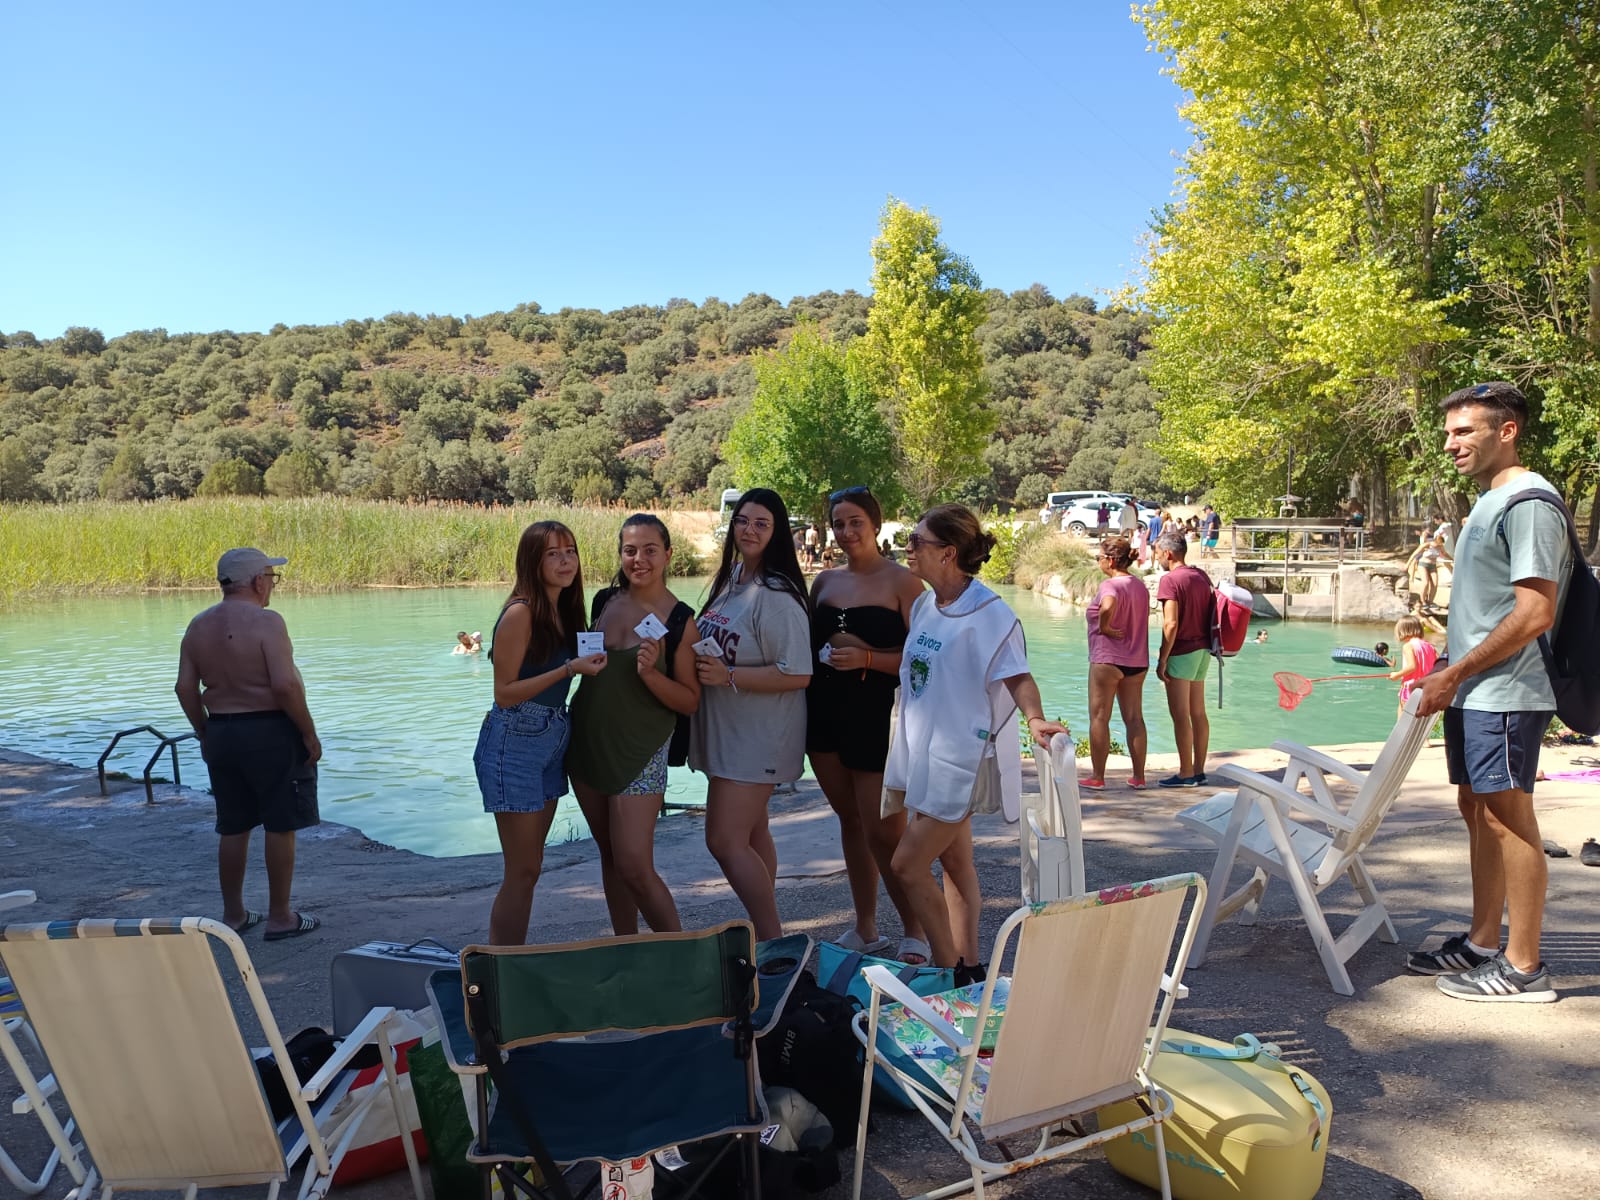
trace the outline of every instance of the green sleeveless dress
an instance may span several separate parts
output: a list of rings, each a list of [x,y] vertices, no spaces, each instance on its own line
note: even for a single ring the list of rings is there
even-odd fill
[[[678,716],[652,694],[637,672],[638,646],[608,651],[607,666],[596,676],[584,676],[569,706],[571,736],[565,766],[571,777],[606,795],[622,793],[673,735]],[[659,659],[653,670],[661,670]]]

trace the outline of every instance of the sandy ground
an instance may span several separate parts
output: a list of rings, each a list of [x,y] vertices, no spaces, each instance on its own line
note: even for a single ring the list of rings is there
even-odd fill
[[[1176,1010],[1174,1026],[1227,1039],[1246,1030],[1274,1041],[1329,1088],[1335,1104],[1324,1197],[1573,1198],[1596,1195],[1600,1158],[1599,1074],[1587,1056],[1600,1045],[1600,935],[1594,920],[1600,870],[1580,866],[1576,853],[1584,837],[1600,837],[1600,788],[1579,782],[1540,785],[1537,801],[1545,835],[1571,848],[1573,857],[1551,861],[1545,950],[1562,996],[1554,1005],[1472,1005],[1450,1000],[1402,968],[1403,948],[1461,929],[1469,906],[1465,837],[1437,748],[1423,751],[1398,807],[1366,857],[1400,932],[1400,948],[1370,942],[1350,963],[1358,994],[1347,999],[1331,991],[1286,887],[1270,890],[1259,925],[1220,927],[1208,963],[1187,977],[1193,995]],[[0,752],[0,889],[33,888],[39,903],[6,916],[10,921],[217,913],[209,798],[165,785],[151,807],[134,784],[101,799],[90,771]],[[453,946],[481,939],[499,874],[497,856],[436,860],[381,845],[348,828],[326,824],[301,839],[296,901],[326,922],[313,936],[269,945],[254,931],[245,938],[281,1025],[288,1030],[330,1021],[329,965],[335,953],[370,940],[433,937]],[[1085,802],[1087,871],[1094,887],[1212,865],[1212,857],[1176,825],[1172,815],[1205,794],[1136,792],[1113,785]],[[850,926],[849,900],[831,814],[813,786],[772,805],[782,872],[779,900],[788,928],[831,938]],[[551,847],[535,905],[533,937],[546,942],[600,935],[607,927],[591,843]],[[868,1146],[866,1193],[874,1198],[908,1194],[959,1176],[957,1160],[909,1114],[887,1112]],[[700,818],[674,815],[658,831],[658,860],[690,927],[743,915],[703,847]],[[1098,1152],[990,1188],[1001,1197],[1141,1197],[1151,1194],[1113,1174]],[[1016,828],[986,817],[977,827],[987,940],[1018,901]],[[42,1137],[32,1119],[13,1116],[0,1107],[0,1142],[30,1165],[41,1156]],[[1595,748],[1548,750],[1546,769],[1593,764]],[[347,1192],[385,1200],[405,1196],[404,1174]],[[246,885],[249,904],[265,907],[265,879],[257,860]],[[1212,756],[1271,768],[1282,761],[1269,751]],[[1376,747],[1334,749],[1356,763],[1371,763]],[[1324,898],[1334,912],[1355,910],[1337,888]],[[62,1171],[46,1196],[55,1200],[68,1189]],[[846,1181],[827,1196],[848,1196],[849,1154],[844,1155]],[[884,902],[885,932],[894,933],[892,909]],[[1157,756],[1152,778],[1172,769]]]

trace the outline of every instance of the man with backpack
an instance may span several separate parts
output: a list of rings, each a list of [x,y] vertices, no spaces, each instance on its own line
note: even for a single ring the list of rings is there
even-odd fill
[[[1213,601],[1211,580],[1205,572],[1186,563],[1187,541],[1175,528],[1163,532],[1153,547],[1156,560],[1165,572],[1158,585],[1157,598],[1162,610],[1162,635],[1156,674],[1165,686],[1179,759],[1178,773],[1157,782],[1162,788],[1186,788],[1204,785],[1210,728],[1205,702],[1205,682],[1211,654]]]
[[[1422,717],[1443,711],[1449,780],[1458,786],[1458,805],[1468,828],[1473,901],[1471,929],[1447,939],[1439,950],[1412,952],[1406,963],[1411,971],[1439,976],[1438,988],[1448,996],[1472,1001],[1549,1002],[1558,998],[1539,950],[1548,873],[1532,798],[1542,737],[1558,704],[1538,640],[1554,627],[1574,565],[1559,491],[1519,463],[1518,441],[1529,421],[1525,396],[1510,383],[1492,382],[1457,390],[1443,400],[1447,452],[1482,491],[1458,535],[1448,641],[1449,664],[1420,682]],[[1507,503],[1532,488],[1550,496]],[[1508,937],[1500,950],[1501,911],[1507,912]]]

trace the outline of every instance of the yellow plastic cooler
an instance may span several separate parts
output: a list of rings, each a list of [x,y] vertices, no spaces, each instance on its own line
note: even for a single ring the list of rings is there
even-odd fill
[[[1309,1200],[1321,1189],[1332,1113],[1331,1099],[1320,1083],[1303,1069],[1283,1062],[1248,1034],[1231,1044],[1169,1028],[1151,1070],[1155,1081],[1174,1101],[1174,1114],[1164,1124],[1165,1148],[1173,1196],[1180,1200]],[[1144,1130],[1113,1140],[1104,1147],[1113,1169],[1150,1187],[1159,1187],[1153,1130]],[[1101,1125],[1133,1119],[1140,1109],[1131,1100],[1101,1108]]]

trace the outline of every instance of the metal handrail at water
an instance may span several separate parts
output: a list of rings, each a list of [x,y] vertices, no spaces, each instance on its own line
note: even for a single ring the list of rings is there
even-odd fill
[[[1273,518],[1239,518],[1231,522],[1231,556],[1235,563],[1294,564],[1300,569],[1348,565],[1367,561],[1369,530],[1363,526],[1352,526],[1342,521],[1326,518],[1277,517]]]
[[[197,740],[193,731],[170,737],[149,724],[120,731],[115,734],[97,761],[97,771],[101,796],[109,795],[107,781],[106,762],[120,741],[127,736],[140,733],[150,733],[158,739],[158,746],[145,765],[142,777],[148,804],[154,804],[153,787],[151,772],[163,752],[170,752],[174,784],[181,785],[181,777],[177,752],[177,744],[187,740]]]

